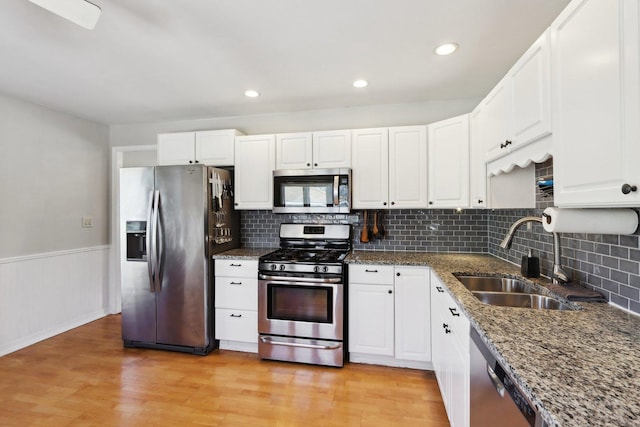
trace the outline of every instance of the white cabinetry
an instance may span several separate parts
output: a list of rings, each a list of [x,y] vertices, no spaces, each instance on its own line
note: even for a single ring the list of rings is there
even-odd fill
[[[428,125],[428,136],[429,158],[428,164],[429,200],[429,208],[452,208],[469,206],[469,115],[467,114]]]
[[[258,331],[257,327],[258,323],[257,314],[258,305],[257,300],[257,281],[258,261],[242,259],[215,259],[215,338],[220,340],[220,348],[242,351],[257,352]]]
[[[198,163],[213,166],[234,166],[234,144],[236,136],[243,135],[238,130],[219,130],[188,132],[182,132],[158,134],[157,140],[158,146],[158,165],[170,165],[191,164]]]
[[[423,126],[389,127],[389,181],[388,185],[389,207],[397,209],[408,208],[424,208],[427,204],[427,127]]]
[[[482,107],[485,114],[485,126],[484,137],[486,138],[487,160],[492,160],[515,151],[522,147],[551,133],[551,104],[549,32],[545,31],[542,35],[525,53],[482,102]]]
[[[349,265],[349,343],[350,361],[358,363],[373,363],[394,366],[427,369],[431,367],[431,358],[429,268],[423,267],[405,267],[382,265],[353,265]]]
[[[427,208],[427,137],[426,126],[408,126],[391,128],[359,129],[353,131],[352,157],[353,167],[353,209],[416,208]]]
[[[484,208],[488,207],[487,198],[487,172],[485,159],[487,150],[484,144],[483,134],[484,126],[484,111],[481,103],[469,114],[469,141],[470,149],[469,166],[470,206],[474,208]]]
[[[388,185],[389,179],[388,156],[388,149],[389,145],[387,128],[376,128],[372,129],[358,129],[352,131],[352,160],[353,164],[352,177],[353,188],[352,203],[354,209],[377,209],[386,208],[388,203]]]
[[[551,39],[553,58],[553,108],[555,149],[554,158],[554,197],[556,205],[592,207],[613,206],[638,206],[640,202],[640,168],[636,165],[640,155],[640,67],[639,4],[632,0],[576,0],[571,3],[551,25]]]
[[[432,312],[433,366],[450,423],[454,427],[469,427],[469,395],[470,377],[469,354],[469,321],[461,311],[451,296],[447,292],[437,276],[433,273],[431,274]]]
[[[275,167],[275,135],[256,135],[254,136],[241,136],[236,138],[235,151],[235,209],[273,209],[273,171]]]
[[[351,130],[344,131],[331,131],[284,134],[276,134],[276,169],[300,169],[323,168],[351,168]]]

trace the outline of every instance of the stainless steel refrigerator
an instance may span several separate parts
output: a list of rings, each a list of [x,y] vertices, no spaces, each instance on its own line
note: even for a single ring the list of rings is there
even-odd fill
[[[213,292],[213,254],[239,246],[239,215],[233,208],[232,174],[227,170],[199,165],[165,166],[137,168],[124,168],[120,170],[121,277],[122,295],[122,336],[125,347],[144,347],[207,354],[217,346],[214,337]]]

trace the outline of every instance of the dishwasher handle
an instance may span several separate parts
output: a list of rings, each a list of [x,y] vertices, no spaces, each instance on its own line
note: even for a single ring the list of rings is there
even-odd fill
[[[505,390],[505,386],[495,373],[493,369],[487,363],[487,373],[497,392],[502,398],[504,398]]]

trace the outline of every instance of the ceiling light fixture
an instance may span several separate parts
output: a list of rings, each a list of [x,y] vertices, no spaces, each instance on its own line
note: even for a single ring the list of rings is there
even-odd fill
[[[453,53],[458,49],[459,45],[455,43],[445,43],[438,46],[434,49],[434,53],[441,56],[449,55]]]
[[[258,97],[261,94],[255,90],[246,90],[245,92],[245,96],[252,98]]]
[[[366,80],[360,79],[353,82],[353,86],[357,88],[363,88],[368,86],[368,82]]]
[[[86,29],[93,30],[96,25],[101,13],[101,9],[96,5],[85,0],[28,0],[31,2],[51,12],[76,24]]]

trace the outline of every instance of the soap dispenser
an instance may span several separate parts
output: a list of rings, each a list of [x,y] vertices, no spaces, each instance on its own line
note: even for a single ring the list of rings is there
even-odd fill
[[[540,276],[539,257],[533,257],[531,249],[529,249],[527,255],[522,256],[521,267],[521,273],[524,277],[535,278]]]

